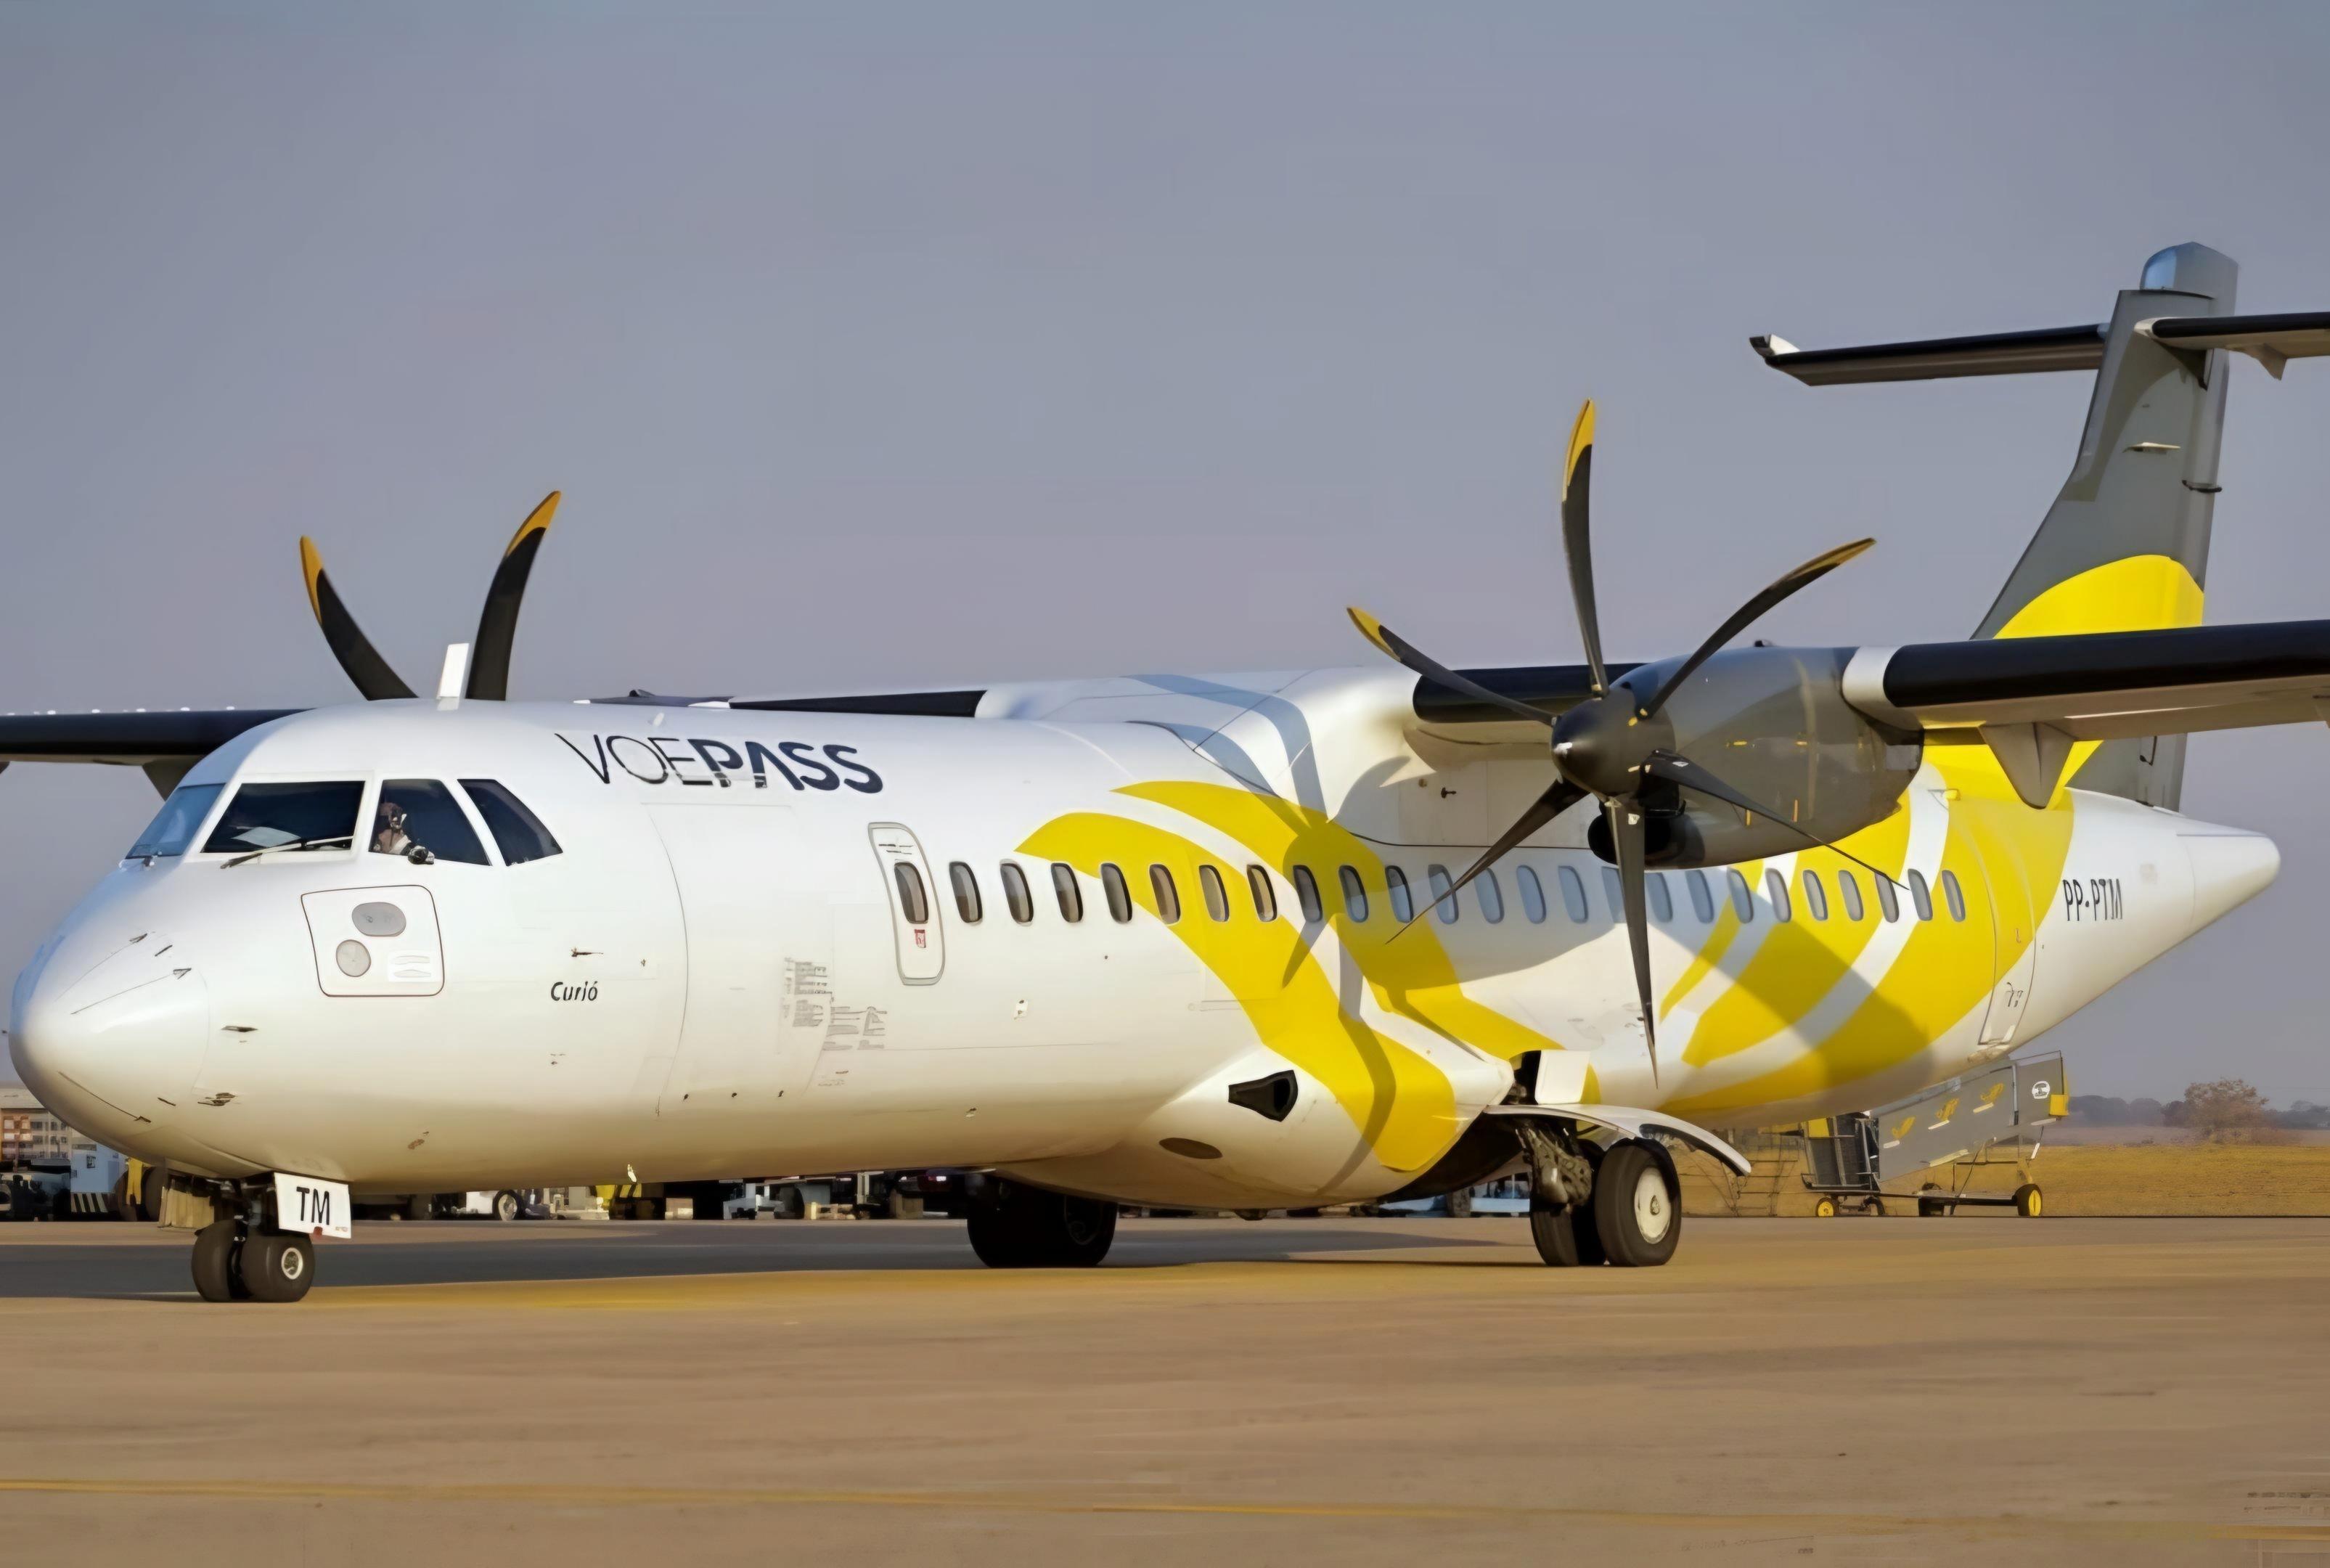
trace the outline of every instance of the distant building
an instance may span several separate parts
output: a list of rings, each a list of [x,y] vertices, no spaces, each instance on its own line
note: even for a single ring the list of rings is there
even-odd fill
[[[29,1164],[66,1165],[71,1160],[71,1129],[61,1119],[39,1105],[22,1086],[0,1085],[0,1169]]]

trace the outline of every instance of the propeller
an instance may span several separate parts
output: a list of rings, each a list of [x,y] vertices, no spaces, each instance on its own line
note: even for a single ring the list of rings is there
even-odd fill
[[[465,695],[478,699],[506,700],[510,660],[520,606],[532,567],[560,501],[561,493],[554,490],[535,508],[507,544],[488,588],[472,647]],[[311,608],[335,658],[365,700],[412,698],[415,694],[364,633],[333,586],[312,538],[300,538],[301,561]]]
[[[1557,717],[1473,681],[1433,660],[1359,608],[1349,613],[1370,642],[1416,674],[1549,728],[1556,779],[1442,897],[1455,893],[1571,805],[1592,795],[1600,802],[1620,879],[1622,902],[1645,1041],[1654,1082],[1658,1074],[1646,895],[1647,815],[1643,794],[1656,784],[1687,789],[1779,824],[1820,847],[1838,848],[1757,802],[1670,747],[1671,727],[1656,723],[1670,699],[1703,664],[1754,621],[1795,593],[1871,547],[1874,539],[1857,540],[1804,563],[1750,598],[1670,672],[1646,698],[1610,682],[1602,647],[1591,552],[1590,477],[1595,439],[1595,404],[1589,400],[1580,411],[1571,433],[1559,501],[1563,552],[1594,695]],[[1886,874],[1841,850],[1879,877]]]

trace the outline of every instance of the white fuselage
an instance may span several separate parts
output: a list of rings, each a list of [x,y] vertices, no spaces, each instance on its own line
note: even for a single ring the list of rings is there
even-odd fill
[[[17,981],[13,1048],[27,1084],[80,1129],[141,1156],[216,1175],[290,1171],[384,1193],[944,1165],[998,1167],[1058,1188],[1124,1200],[1230,1208],[1354,1201],[1400,1188],[1439,1155],[1538,1050],[1540,1098],[1660,1107],[1733,1126],[1877,1103],[2019,1046],[2271,879],[2270,843],[2101,796],[2064,799],[2057,846],[2033,849],[2006,806],[1962,798],[1929,765],[1892,823],[1894,860],[1934,886],[1952,865],[1965,917],[1883,918],[1871,886],[1848,920],[1830,854],[1739,867],[1759,904],[1741,921],[1722,873],[1709,873],[1714,919],[1675,872],[1654,937],[1662,1022],[1657,1078],[1641,1039],[1624,941],[1579,823],[1559,822],[1502,865],[1492,907],[1476,889],[1393,944],[1395,868],[1422,910],[1435,867],[1460,871],[1544,767],[1521,756],[1422,757],[1405,734],[1401,677],[1333,672],[1002,693],[981,718],[890,717],[677,707],[410,702],[317,710],[252,731],[199,765],[186,785],[361,780],[368,826],[385,780],[497,780],[552,829],[561,852],[521,864],[418,863],[356,843],[233,859],[201,851],[121,863],[76,909]],[[1796,889],[1818,867],[1830,914],[1776,919],[1765,871]],[[1292,1113],[1264,1116],[1230,1089],[1291,1073]],[[1113,918],[1107,867],[1121,868],[1131,919]],[[1346,866],[1370,905],[1364,919],[1342,891]],[[1321,889],[1309,919],[1297,868]]]

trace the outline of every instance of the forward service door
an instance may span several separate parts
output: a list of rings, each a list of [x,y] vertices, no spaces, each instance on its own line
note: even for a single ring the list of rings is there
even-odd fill
[[[891,909],[900,978],[909,985],[934,984],[944,968],[943,935],[940,920],[937,887],[918,841],[910,830],[896,822],[870,824],[869,836]]]

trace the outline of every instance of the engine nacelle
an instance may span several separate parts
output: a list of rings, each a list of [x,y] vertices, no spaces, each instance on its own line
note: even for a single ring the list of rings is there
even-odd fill
[[[1660,742],[1745,795],[1787,814],[1793,825],[1744,816],[1722,802],[1672,786],[1654,786],[1641,797],[1646,814],[1648,863],[1667,868],[1711,867],[1789,853],[1807,848],[1804,832],[1832,842],[1887,818],[1899,809],[1922,759],[1922,737],[1880,725],[1845,701],[1840,679],[1853,650],[1753,647],[1718,653],[1699,669],[1653,722],[1672,733]],[[1613,684],[1643,698],[1658,689],[1675,660],[1638,666]],[[1597,818],[1589,830],[1588,847],[1605,860],[1614,860],[1606,821]]]

